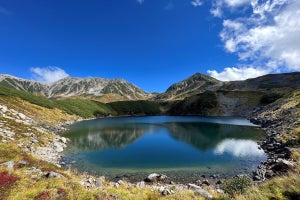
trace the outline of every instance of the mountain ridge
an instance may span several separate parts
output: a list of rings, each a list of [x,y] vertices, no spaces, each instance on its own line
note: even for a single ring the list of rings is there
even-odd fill
[[[6,75],[0,75],[0,84],[6,86],[20,90],[38,95],[44,96],[48,98],[55,98],[78,97],[86,97],[99,99],[105,101],[105,98],[109,98],[110,101],[119,100],[138,100],[147,99],[151,94],[144,91],[135,85],[123,79],[119,78],[114,79],[96,78],[89,78],[67,77],[59,80],[55,82],[49,83],[40,82],[32,80],[28,80],[5,74]]]

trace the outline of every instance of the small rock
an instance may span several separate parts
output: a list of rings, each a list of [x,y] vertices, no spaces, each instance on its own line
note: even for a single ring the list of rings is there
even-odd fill
[[[220,189],[215,190],[219,193],[223,194],[224,192],[224,190]]]
[[[83,186],[85,186],[85,182],[83,181],[78,182]]]
[[[88,178],[87,182],[91,184],[94,182],[92,178]]]
[[[95,186],[97,187],[101,187],[102,185],[102,180],[101,179],[97,179],[95,182]]]
[[[169,189],[165,189],[160,193],[165,196],[172,194],[171,193],[171,191]]]
[[[265,176],[267,177],[265,178],[270,178],[274,176],[276,174],[271,170],[267,170]]]
[[[145,180],[146,182],[150,182],[163,181],[167,179],[167,176],[162,174],[153,173],[149,175],[148,176]]]
[[[272,167],[272,170],[275,171],[282,172],[286,172],[290,169],[294,167],[294,166],[290,161],[281,159],[278,159],[277,163]]]
[[[177,184],[173,181],[170,181],[169,184],[173,185]]]
[[[126,183],[122,180],[120,180],[116,182],[120,185],[120,186],[125,184]]]
[[[0,108],[4,114],[7,110],[8,110],[6,106],[4,105],[0,105]]]
[[[212,179],[216,179],[218,177],[216,176],[218,175],[214,174],[209,177]]]
[[[140,188],[144,188],[145,186],[145,182],[143,181],[139,182],[136,184],[136,187]]]
[[[18,160],[18,164],[21,168],[22,167],[29,164],[29,162],[24,160],[20,160],[19,162]]]
[[[117,188],[120,186],[119,183],[114,183],[114,187]]]
[[[195,193],[200,195],[206,198],[211,199],[214,197],[207,191],[201,188],[201,187],[194,184],[188,184],[188,188],[193,190]]]
[[[56,172],[50,171],[52,172],[48,172],[44,175],[48,178],[66,178],[64,176]]]
[[[196,183],[197,184],[195,185],[202,186],[202,181],[201,180],[197,180]]]
[[[13,170],[14,172],[14,161],[10,161],[0,164],[0,166],[6,166],[8,171],[12,172]]]
[[[208,186],[210,185],[209,181],[206,179],[202,181],[202,184],[204,184]]]
[[[25,120],[26,118],[26,117],[23,113],[19,113],[17,114],[20,119]]]
[[[67,143],[67,139],[65,137],[61,137],[60,140],[62,142],[65,144]]]

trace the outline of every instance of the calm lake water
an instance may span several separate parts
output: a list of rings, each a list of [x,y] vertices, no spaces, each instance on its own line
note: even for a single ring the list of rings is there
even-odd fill
[[[247,120],[235,118],[219,118],[185,117],[156,116],[154,117],[130,117],[110,118],[85,121],[72,125],[65,136],[71,139],[71,143],[65,153],[65,160],[80,171],[85,171],[95,175],[103,175],[111,179],[127,179],[131,181],[139,181],[146,177],[147,174],[155,172],[165,174],[175,181],[186,182],[199,179],[203,175],[208,176],[214,174],[223,177],[231,176],[242,173],[250,174],[262,160],[267,159],[263,151],[258,149],[257,141],[264,137],[264,132],[253,125]]]

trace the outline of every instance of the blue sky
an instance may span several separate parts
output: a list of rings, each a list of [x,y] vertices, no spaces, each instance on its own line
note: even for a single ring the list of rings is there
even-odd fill
[[[173,83],[184,79],[197,72],[204,73],[221,80],[240,80],[270,73],[300,71],[300,4],[298,0],[153,0],[26,0],[0,0],[0,74],[9,74],[28,79],[50,82],[66,76],[86,77],[122,78],[131,82],[145,90],[163,92]]]

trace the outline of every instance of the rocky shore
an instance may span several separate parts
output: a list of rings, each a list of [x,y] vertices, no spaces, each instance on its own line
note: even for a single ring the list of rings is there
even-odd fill
[[[260,164],[257,169],[253,173],[253,181],[261,182],[276,176],[282,175],[290,170],[294,167],[294,163],[291,158],[291,154],[293,150],[293,146],[296,141],[296,137],[291,137],[285,141],[283,139],[283,134],[289,134],[295,128],[300,126],[300,120],[297,116],[291,115],[298,109],[299,105],[291,103],[288,100],[277,102],[255,110],[250,117],[250,121],[255,124],[260,125],[266,132],[266,138],[262,141],[258,142],[259,146],[264,150],[268,157],[268,159]]]
[[[12,142],[16,143],[21,150],[32,155],[37,158],[56,165],[61,168],[62,151],[67,147],[68,139],[59,135],[66,130],[67,127],[76,121],[67,121],[54,126],[42,124],[27,116],[25,114],[9,108],[4,105],[0,105],[0,135],[2,143],[8,143]],[[290,113],[295,109],[292,105],[289,109],[281,109],[286,102],[280,104],[272,104],[263,108],[255,110],[249,118],[252,123],[260,125],[267,133],[265,140],[259,142],[260,147],[267,153],[269,159],[259,165],[256,171],[253,172],[253,180],[257,182],[262,182],[273,177],[284,173],[293,168],[293,161],[290,159],[291,151],[290,145],[297,139],[293,138],[285,142],[281,138],[282,133],[300,125],[300,120],[297,118],[290,117]],[[152,173],[139,182],[134,183],[130,183],[120,179],[110,184],[117,188],[124,184],[139,188],[149,188],[160,191],[162,195],[169,195],[184,189],[188,189],[192,190],[196,193],[207,198],[212,198],[212,195],[207,191],[214,191],[220,193],[225,192],[219,188],[222,181],[216,177],[204,177],[194,183],[184,184],[178,184],[168,179],[167,175]],[[105,177],[96,177],[86,174],[78,174],[78,180],[82,186],[88,189],[96,189],[102,186],[103,181],[105,181]],[[28,172],[32,177],[37,175],[49,178],[58,177],[64,178],[64,176],[55,172],[42,171],[38,168],[29,168]],[[15,163],[9,161],[1,164],[13,168]],[[20,132],[14,127],[21,123],[25,128]],[[26,165],[25,160],[20,162]]]

